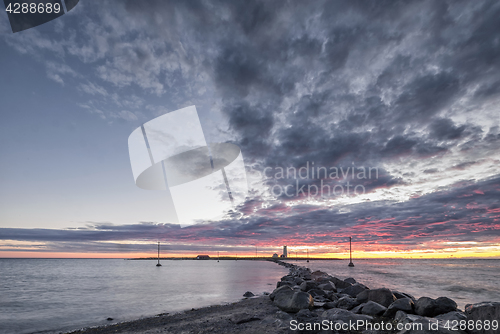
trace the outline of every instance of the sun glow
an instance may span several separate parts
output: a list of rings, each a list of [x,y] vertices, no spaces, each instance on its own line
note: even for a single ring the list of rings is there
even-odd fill
[[[396,249],[389,249],[382,244],[379,251],[372,248],[359,251],[360,246],[353,242],[353,259],[400,258],[428,259],[435,258],[500,258],[500,244],[490,244],[486,246],[476,246],[471,242],[443,242],[441,248],[422,247],[421,249],[406,250]],[[39,243],[31,248],[27,243],[23,243],[23,247],[19,247],[15,250],[5,245],[0,245],[0,258],[153,258],[157,256],[154,245],[149,242],[152,246],[150,252],[119,252],[94,252],[90,250],[78,252],[51,251],[49,247],[41,251]],[[211,257],[216,258],[219,251],[220,257],[239,258],[265,258],[271,258],[274,253],[281,255],[281,249],[271,245],[257,245],[257,254],[254,247],[233,247],[229,250],[223,245],[205,245],[203,250],[194,251],[184,250],[174,250],[175,246],[171,244],[162,249],[161,257],[168,258],[193,258],[200,254],[207,254]],[[322,245],[302,245],[294,246],[289,242],[288,251],[289,258],[326,258],[349,259],[349,254],[348,246],[339,247]],[[144,244],[144,241],[137,244]]]

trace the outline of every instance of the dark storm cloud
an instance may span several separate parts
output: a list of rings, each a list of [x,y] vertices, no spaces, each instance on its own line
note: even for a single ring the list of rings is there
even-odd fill
[[[406,24],[400,17],[408,13],[418,4],[410,2],[407,6],[391,3],[370,4],[329,2],[323,6],[294,3],[293,12],[285,5],[279,9],[298,21],[293,29],[282,30],[279,21],[273,13],[263,14],[274,9],[252,3],[238,4],[245,8],[234,12],[258,13],[250,19],[252,28],[245,28],[228,35],[227,40],[245,41],[238,44],[222,41],[223,48],[215,59],[214,73],[218,90],[229,105],[223,110],[235,121],[229,124],[241,137],[241,143],[247,158],[264,160],[264,165],[280,162],[329,159],[329,163],[348,157],[361,161],[369,158],[376,162],[388,156],[407,154],[432,156],[447,149],[429,141],[424,132],[411,136],[399,133],[408,128],[428,128],[432,139],[443,140],[459,139],[464,133],[465,126],[435,116],[444,111],[463,94],[469,85],[476,84],[481,72],[485,74],[491,69],[498,73],[497,60],[496,34],[492,30],[499,25],[491,14],[482,21],[473,17],[471,27],[452,16],[449,12],[469,9],[466,3],[422,3],[416,16],[427,18],[418,23]],[[363,95],[350,93],[342,86],[359,60],[363,64],[364,59],[355,53],[384,49],[385,45],[400,43],[408,35],[414,33],[416,28],[422,32],[422,49],[415,55],[405,52],[392,56],[393,60]],[[305,16],[293,15],[299,12],[308,12],[312,8],[323,13],[317,25],[329,32],[321,44],[316,32],[313,28],[305,29]],[[304,75],[317,73],[321,78],[314,92],[303,94],[295,88]],[[286,97],[294,97],[298,103],[286,110],[269,110],[262,106],[262,100],[272,107],[278,107]],[[381,103],[380,95],[383,89],[399,90],[392,104]],[[500,13],[498,4],[487,2],[472,11],[476,15],[484,10]],[[343,10],[355,13],[359,17],[351,22],[340,20]],[[335,112],[334,103],[346,106],[353,111],[341,116]],[[253,36],[260,22],[260,29],[275,29],[276,34]],[[248,101],[244,110],[233,106],[235,96]],[[458,34],[449,39],[442,36],[453,30],[464,32],[463,41]],[[256,128],[261,129],[261,139],[248,140]],[[277,116],[283,116],[287,124],[272,123]],[[425,65],[438,65],[437,70],[425,71]],[[443,47],[446,51],[443,57],[435,53]],[[373,128],[369,134],[361,129],[367,126]],[[466,52],[463,48],[472,45],[476,46]],[[254,91],[255,96],[248,97],[249,91]],[[270,148],[264,151],[266,140]],[[481,48],[476,40],[483,40]],[[279,139],[278,145],[272,139]]]
[[[467,126],[442,116],[470,87],[484,81],[484,89],[495,90],[495,79],[482,80],[481,73],[498,72],[494,29],[497,25],[493,15],[487,15],[482,22],[477,15],[485,11],[499,13],[499,6],[487,1],[473,8],[464,2],[357,3],[331,2],[301,3],[300,2],[274,2],[198,3],[196,9],[177,5],[175,10],[185,17],[208,22],[210,30],[192,22],[203,46],[211,43],[216,47],[203,61],[212,75],[217,92],[221,98],[223,111],[247,162],[257,162],[257,170],[268,166],[301,167],[309,160],[324,166],[349,166],[353,161],[358,165],[380,166],[384,162],[403,157],[429,158],[446,153],[462,139],[470,137],[469,144],[477,149],[483,139],[474,135],[477,131],[468,131]],[[376,76],[359,92],[348,88],[359,66],[371,71],[369,58],[392,49],[396,49],[378,71],[371,72]],[[228,15],[220,21],[206,14],[211,5],[227,9]],[[390,187],[401,183],[400,178],[386,174],[377,183]],[[400,46],[416,32],[421,36],[406,48]],[[469,11],[472,16],[468,21],[460,19],[456,12]],[[481,87],[475,98],[485,97]],[[417,17],[416,21],[406,21],[405,16]],[[367,188],[375,181],[366,181]],[[352,19],[344,19],[345,15],[352,15]]]
[[[143,28],[136,39],[130,36],[123,37],[127,46],[147,40],[146,36],[161,36],[161,43],[137,45],[119,57],[112,53],[115,62],[101,67],[100,77],[118,86],[136,83],[161,95],[167,86],[173,91],[195,93],[187,83],[202,74],[209,78],[204,84],[213,88],[219,108],[247,163],[261,171],[266,167],[301,167],[313,161],[317,167],[348,167],[353,165],[379,168],[379,178],[360,181],[369,193],[381,188],[391,188],[408,183],[401,175],[415,175],[401,164],[399,176],[383,166],[407,160],[414,164],[428,162],[421,170],[425,177],[434,177],[441,171],[450,175],[478,165],[481,158],[494,158],[500,149],[500,132],[496,122],[488,128],[488,117],[499,117],[488,105],[500,92],[500,1],[309,1],[149,1],[147,5],[137,1],[115,2],[117,14],[121,10],[129,15],[130,26]],[[370,201],[338,208],[328,206],[275,202],[250,194],[248,201],[223,220],[182,229],[175,225],[146,223],[131,225],[96,224],[79,230],[17,229],[0,229],[1,239],[28,241],[71,241],[92,242],[164,238],[169,240],[236,245],[260,242],[326,243],[351,235],[367,243],[381,242],[411,246],[436,239],[459,241],[478,240],[499,240],[499,182],[498,175],[488,180],[470,184],[453,184],[450,188],[400,202],[388,201]],[[162,64],[181,62],[190,68],[185,72],[157,65],[158,53]],[[109,45],[115,45],[121,36],[108,36]],[[461,153],[447,164],[443,155]],[[182,47],[183,58],[168,58]],[[306,185],[318,185],[318,179],[300,181]],[[266,180],[272,185],[284,180]]]
[[[451,109],[467,92],[476,108],[497,93],[500,74],[498,37],[500,4],[493,1],[471,2],[461,1],[410,1],[406,2],[322,1],[309,2],[289,1],[188,1],[150,1],[146,7],[136,1],[114,2],[114,11],[130,19],[130,34],[121,31],[107,37],[109,53],[116,58],[107,66],[99,66],[102,78],[120,86],[136,81],[142,87],[160,93],[167,88],[177,94],[183,91],[190,92],[189,81],[196,81],[196,73],[206,74],[218,98],[221,102],[220,110],[227,118],[229,128],[241,147],[246,161],[261,166],[298,166],[312,160],[325,165],[357,163],[378,166],[385,162],[403,157],[429,158],[446,152],[460,141],[470,137],[469,146],[481,150],[476,143],[483,139],[472,134],[488,131],[451,119],[461,114]],[[158,64],[181,62],[191,69],[174,71]],[[157,43],[143,43],[147,36],[161,37]],[[106,12],[111,12],[112,5],[103,5]],[[102,53],[96,52],[94,57],[103,57]],[[171,55],[182,54],[182,60]]]
[[[455,125],[452,120],[448,119],[436,119],[430,126],[432,136],[440,140],[447,140],[456,139],[461,136],[465,129],[465,125],[459,126]]]

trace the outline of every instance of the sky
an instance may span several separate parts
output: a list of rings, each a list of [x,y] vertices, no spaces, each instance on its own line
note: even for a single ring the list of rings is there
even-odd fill
[[[0,16],[0,257],[118,257],[155,256],[157,240],[162,242],[164,256],[196,255],[201,253],[246,256],[280,254],[282,245],[299,255],[347,257],[348,237],[352,236],[355,257],[500,257],[500,5],[497,1],[104,1],[82,0],[71,12],[40,26],[13,34],[5,13]],[[127,139],[136,128],[157,117],[195,104],[207,143],[231,143],[240,147],[249,188],[245,200],[216,218],[210,217],[184,228],[172,220],[166,192],[142,190],[134,184]]]

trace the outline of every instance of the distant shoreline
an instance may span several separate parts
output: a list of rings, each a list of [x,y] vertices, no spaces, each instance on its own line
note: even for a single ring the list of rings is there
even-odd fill
[[[111,257],[0,257],[0,260],[75,260],[157,260],[157,257],[141,258]],[[500,260],[500,257],[444,257],[424,258],[386,257],[380,258],[357,258],[352,260],[359,261],[384,260],[408,260],[412,261],[435,260],[451,261],[460,260]],[[250,258],[252,257],[220,257],[220,260],[276,260],[276,258],[266,257]],[[193,257],[160,257],[160,260],[197,260]],[[350,258],[314,258],[310,257],[309,260],[348,260]],[[291,261],[297,260],[302,261],[307,260],[307,258],[299,257],[297,259],[290,257],[286,259],[278,258],[278,260]],[[215,256],[214,258],[210,258],[210,260],[218,260]]]
[[[243,260],[252,260],[273,261],[277,260],[284,261],[291,261],[322,260],[334,260],[336,261],[341,260],[345,260],[347,259],[335,258],[305,258],[301,257],[293,258],[283,258],[261,257],[223,257],[217,258],[217,257],[206,259],[198,259],[195,257],[159,257],[160,261],[163,260],[195,260],[199,261],[216,260],[230,260],[234,261]],[[147,258],[127,258],[123,260],[158,260],[158,257],[151,257]]]

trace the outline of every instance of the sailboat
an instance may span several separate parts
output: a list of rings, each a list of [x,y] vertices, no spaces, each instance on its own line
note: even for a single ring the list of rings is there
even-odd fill
[[[307,263],[309,263],[309,258],[308,249],[306,250],[307,252]]]
[[[160,263],[160,242],[158,242],[158,263],[155,265],[158,267],[162,266]]]
[[[218,253],[218,257],[217,262],[219,262],[219,250]]]

